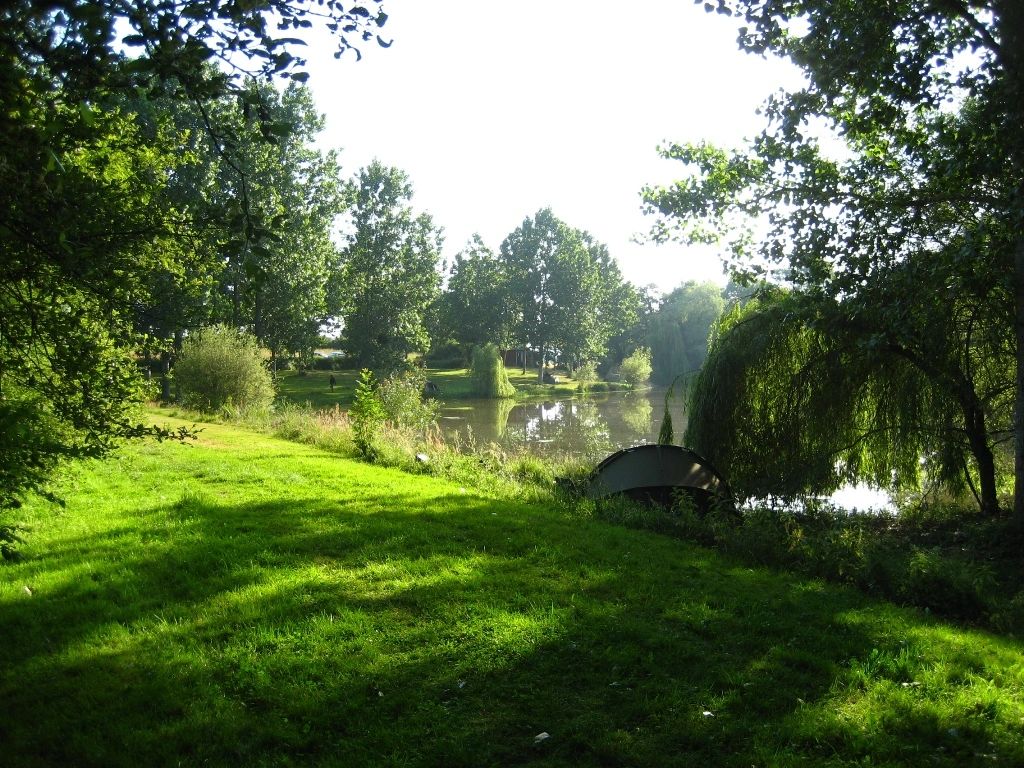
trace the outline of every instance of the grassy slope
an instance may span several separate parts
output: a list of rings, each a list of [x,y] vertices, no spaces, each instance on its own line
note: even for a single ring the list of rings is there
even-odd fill
[[[670,765],[1004,765],[1024,763],[1024,663],[1019,642],[956,629],[842,589],[739,567],[695,546],[526,503],[488,498],[448,483],[351,462],[308,448],[222,426],[208,426],[197,445],[144,445],[77,473],[67,481],[68,510],[59,514],[40,504],[25,510],[34,523],[23,562],[0,569],[0,763],[7,765]]]

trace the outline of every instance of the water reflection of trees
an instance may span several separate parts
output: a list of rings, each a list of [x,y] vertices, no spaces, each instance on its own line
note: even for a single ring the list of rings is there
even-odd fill
[[[494,400],[494,409],[491,415],[494,426],[494,433],[498,441],[505,435],[510,414],[516,405],[515,400],[508,398],[498,398]]]
[[[650,400],[645,393],[636,393],[630,392],[623,399],[621,411],[622,422],[634,433],[636,438],[643,438],[650,432],[653,414],[653,407]]]
[[[609,393],[590,398],[527,403],[504,400],[463,401],[452,408],[442,420],[442,425],[449,433],[456,432],[463,439],[469,438],[467,446],[485,446],[493,442],[510,449],[527,448],[531,451],[544,454],[568,454],[588,458],[599,458],[618,448],[655,440],[665,397],[663,392],[640,392],[636,393]],[[685,426],[685,417],[673,407],[673,419],[679,418],[680,430]]]
[[[596,404],[585,400],[566,400],[554,402],[517,404],[509,415],[502,443],[507,445],[528,444],[539,453],[568,453],[586,456],[595,456],[608,451],[612,443],[607,422]]]

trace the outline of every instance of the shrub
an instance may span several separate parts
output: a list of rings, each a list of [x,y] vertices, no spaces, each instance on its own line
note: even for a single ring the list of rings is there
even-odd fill
[[[216,326],[204,330],[184,342],[181,354],[173,370],[180,398],[186,406],[207,412],[216,412],[232,406],[244,410],[257,410],[269,407],[275,394],[271,375],[265,366],[259,346],[254,337],[225,326]]]
[[[637,386],[647,382],[650,378],[652,370],[652,359],[650,349],[642,346],[625,358],[620,365],[620,375],[624,381],[632,386]]]
[[[586,391],[598,378],[597,365],[592,362],[586,362],[577,369],[574,376],[578,383],[578,388],[582,391]]]
[[[906,574],[903,582],[900,586],[900,597],[912,604],[929,608],[945,615],[968,620],[979,619],[985,614],[986,596],[995,592],[993,575],[983,564],[967,563],[944,555],[943,551],[936,549],[915,549],[910,556]]]
[[[424,434],[436,421],[439,406],[436,401],[423,399],[424,373],[415,370],[396,374],[378,383],[370,370],[364,369],[360,373],[350,411],[354,443],[362,455],[373,460],[379,459],[383,444],[382,438],[387,431],[390,436],[389,441],[407,442],[400,433],[407,437],[415,433]]]
[[[440,368],[462,368],[465,364],[465,355],[462,346],[454,342],[448,342],[430,350],[425,357],[427,363],[433,367]]]
[[[393,375],[379,384],[377,391],[377,396],[381,404],[386,420],[395,426],[402,428],[408,428],[422,432],[436,422],[439,406],[436,401],[424,399],[423,394],[426,381],[425,374],[418,370],[414,370]]]
[[[473,352],[471,370],[474,394],[483,398],[498,398],[513,397],[516,392],[508,377],[496,345],[491,343],[476,348]]]
[[[315,356],[312,361],[310,367],[315,370],[328,371],[333,371],[339,369],[340,358],[335,356]]]
[[[360,372],[354,394],[353,403],[350,411],[355,445],[363,456],[373,459],[376,455],[375,437],[385,421],[385,411],[377,392],[375,379],[372,372],[364,368]]]

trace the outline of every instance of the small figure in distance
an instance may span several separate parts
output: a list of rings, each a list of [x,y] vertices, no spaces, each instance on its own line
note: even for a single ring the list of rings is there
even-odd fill
[[[335,388],[336,383],[336,379],[334,375],[332,373],[329,378],[329,383],[330,391],[333,392]]]

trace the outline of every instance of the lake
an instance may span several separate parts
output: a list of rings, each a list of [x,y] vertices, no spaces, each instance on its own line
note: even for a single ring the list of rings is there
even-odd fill
[[[507,449],[524,450],[544,456],[568,456],[596,462],[618,449],[644,443],[656,443],[664,412],[666,389],[651,389],[640,392],[595,393],[576,397],[557,397],[537,401],[493,400],[477,399],[448,401],[441,404],[439,424],[446,435],[466,444],[484,447],[493,443]],[[885,492],[864,486],[847,486],[833,494],[831,501],[844,508],[892,508],[892,502]],[[684,403],[677,395],[669,403],[676,443],[680,443],[687,424]]]
[[[491,400],[460,400],[443,403],[440,413],[440,424],[444,432],[464,442],[472,441],[479,445],[497,444],[507,449],[523,449],[543,455],[566,455],[595,461],[620,448],[656,441],[664,410],[665,390],[652,389],[640,392],[595,393],[584,397],[560,397],[537,401]],[[670,405],[677,443],[686,426],[684,406],[678,397]]]

